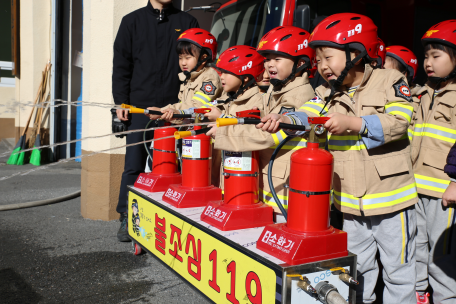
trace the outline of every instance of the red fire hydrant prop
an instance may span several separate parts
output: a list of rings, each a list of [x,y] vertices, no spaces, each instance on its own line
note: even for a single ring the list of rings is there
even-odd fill
[[[178,130],[174,128],[168,128],[164,129],[159,129],[154,131],[154,138],[156,139],[173,136],[171,138],[155,141],[153,149],[152,172],[148,173],[141,173],[138,177],[134,185],[137,188],[151,192],[159,192],[166,191],[170,184],[177,184],[182,182],[182,175],[178,172],[174,133]],[[168,122],[166,125],[170,125]]]
[[[259,155],[258,151],[248,152],[235,152],[223,151],[224,201],[211,201],[206,207],[201,215],[201,220],[223,231],[251,228],[264,226],[273,223],[273,208],[259,201],[259,176],[260,174],[258,161]],[[250,110],[236,113],[238,117],[251,117],[252,113],[259,114],[259,111],[254,111]]]
[[[309,118],[309,122],[312,126],[307,147],[294,152],[291,157],[288,211],[287,223],[277,224],[266,226],[256,244],[257,248],[284,261],[288,264],[294,265],[346,256],[348,255],[347,246],[347,234],[330,226],[329,219],[333,169],[333,156],[329,152],[319,148],[319,142],[316,133],[324,132],[323,125],[327,118]]]
[[[211,177],[212,155],[211,138],[204,133],[183,138],[182,161],[182,183],[170,185],[162,197],[164,201],[178,208],[199,207],[206,206],[209,201],[216,200],[221,200],[222,196],[222,192],[220,188],[211,185]],[[201,126],[195,126],[194,130],[201,130]],[[190,131],[178,132],[179,133],[190,133]]]

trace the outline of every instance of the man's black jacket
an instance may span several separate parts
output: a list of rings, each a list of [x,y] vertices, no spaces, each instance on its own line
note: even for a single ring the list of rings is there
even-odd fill
[[[114,44],[114,52],[112,82],[112,91],[115,104],[125,103],[141,107],[151,106],[162,107],[168,104],[177,102],[180,84],[178,74],[180,72],[177,52],[176,54],[177,39],[181,33],[190,28],[199,27],[197,20],[192,16],[171,6],[163,10],[164,14],[163,21],[159,21],[160,11],[152,7],[149,0],[146,7],[137,10],[123,17]]]

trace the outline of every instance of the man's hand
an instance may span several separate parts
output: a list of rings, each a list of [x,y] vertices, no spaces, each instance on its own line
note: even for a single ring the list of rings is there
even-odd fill
[[[262,118],[261,119],[262,122],[256,125],[256,128],[271,133],[275,133],[279,131],[280,127],[279,128],[279,123],[286,123],[290,124],[291,122],[289,118],[287,116],[279,114],[272,113],[267,115]]]
[[[128,109],[116,109],[117,118],[118,118],[122,121],[128,121],[128,116],[129,112]]]
[[[152,120],[156,120],[160,118],[162,116],[160,115],[150,114],[146,114],[144,115],[150,116],[148,117]],[[156,111],[161,111],[160,108],[156,107],[149,107],[146,109]]]
[[[446,207],[447,207],[453,204],[456,204],[456,183],[454,182],[450,182],[450,183],[443,195],[442,200],[442,205]]]
[[[173,115],[176,114],[180,114],[181,112],[177,110],[168,108],[161,111],[163,114],[160,118],[169,122],[176,119],[173,119]]]
[[[214,124],[210,124],[207,126],[212,128],[205,134],[208,136],[212,136],[210,137],[215,138],[217,129],[217,126]]]
[[[216,119],[220,117],[222,113],[217,107],[210,107],[211,111],[203,115],[211,121],[216,121]]]
[[[326,116],[331,118],[325,123],[324,127],[331,133],[336,135],[341,134],[346,131],[349,130],[359,133],[362,125],[362,118],[356,117],[351,117],[343,114],[337,113],[333,113]]]

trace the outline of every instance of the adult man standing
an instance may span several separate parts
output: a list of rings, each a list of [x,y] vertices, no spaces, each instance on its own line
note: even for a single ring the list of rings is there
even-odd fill
[[[179,70],[178,57],[176,51],[177,39],[181,33],[190,28],[199,27],[197,20],[190,15],[174,7],[171,0],[149,0],[146,7],[137,10],[123,17],[114,44],[114,51],[112,85],[112,90],[114,101],[117,105],[124,103],[133,105],[141,108],[154,107],[162,107],[168,104],[177,102],[177,97],[180,85],[178,77]],[[117,211],[120,215],[121,226],[117,234],[118,240],[122,242],[130,241],[127,228],[127,185],[134,184],[137,177],[145,168],[147,153],[142,144],[129,147],[126,150],[124,171],[122,177]],[[143,129],[150,119],[144,115],[137,115],[129,116],[127,110],[117,110],[117,118],[127,125],[129,130]],[[127,144],[137,143],[143,140],[142,132],[127,134]],[[153,138],[151,134],[147,134],[147,139]]]

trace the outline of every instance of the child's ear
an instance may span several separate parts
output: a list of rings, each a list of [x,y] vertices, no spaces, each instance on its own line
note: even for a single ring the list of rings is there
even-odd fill
[[[244,83],[247,83],[249,81],[249,77],[248,76],[244,76]]]
[[[298,62],[297,66],[298,68],[305,64],[305,60],[304,59],[300,59]]]
[[[351,58],[352,60],[356,58],[361,52],[359,50],[355,50],[351,52]],[[357,60],[359,61],[354,64],[357,65],[358,65],[364,61],[361,59],[359,60]]]

